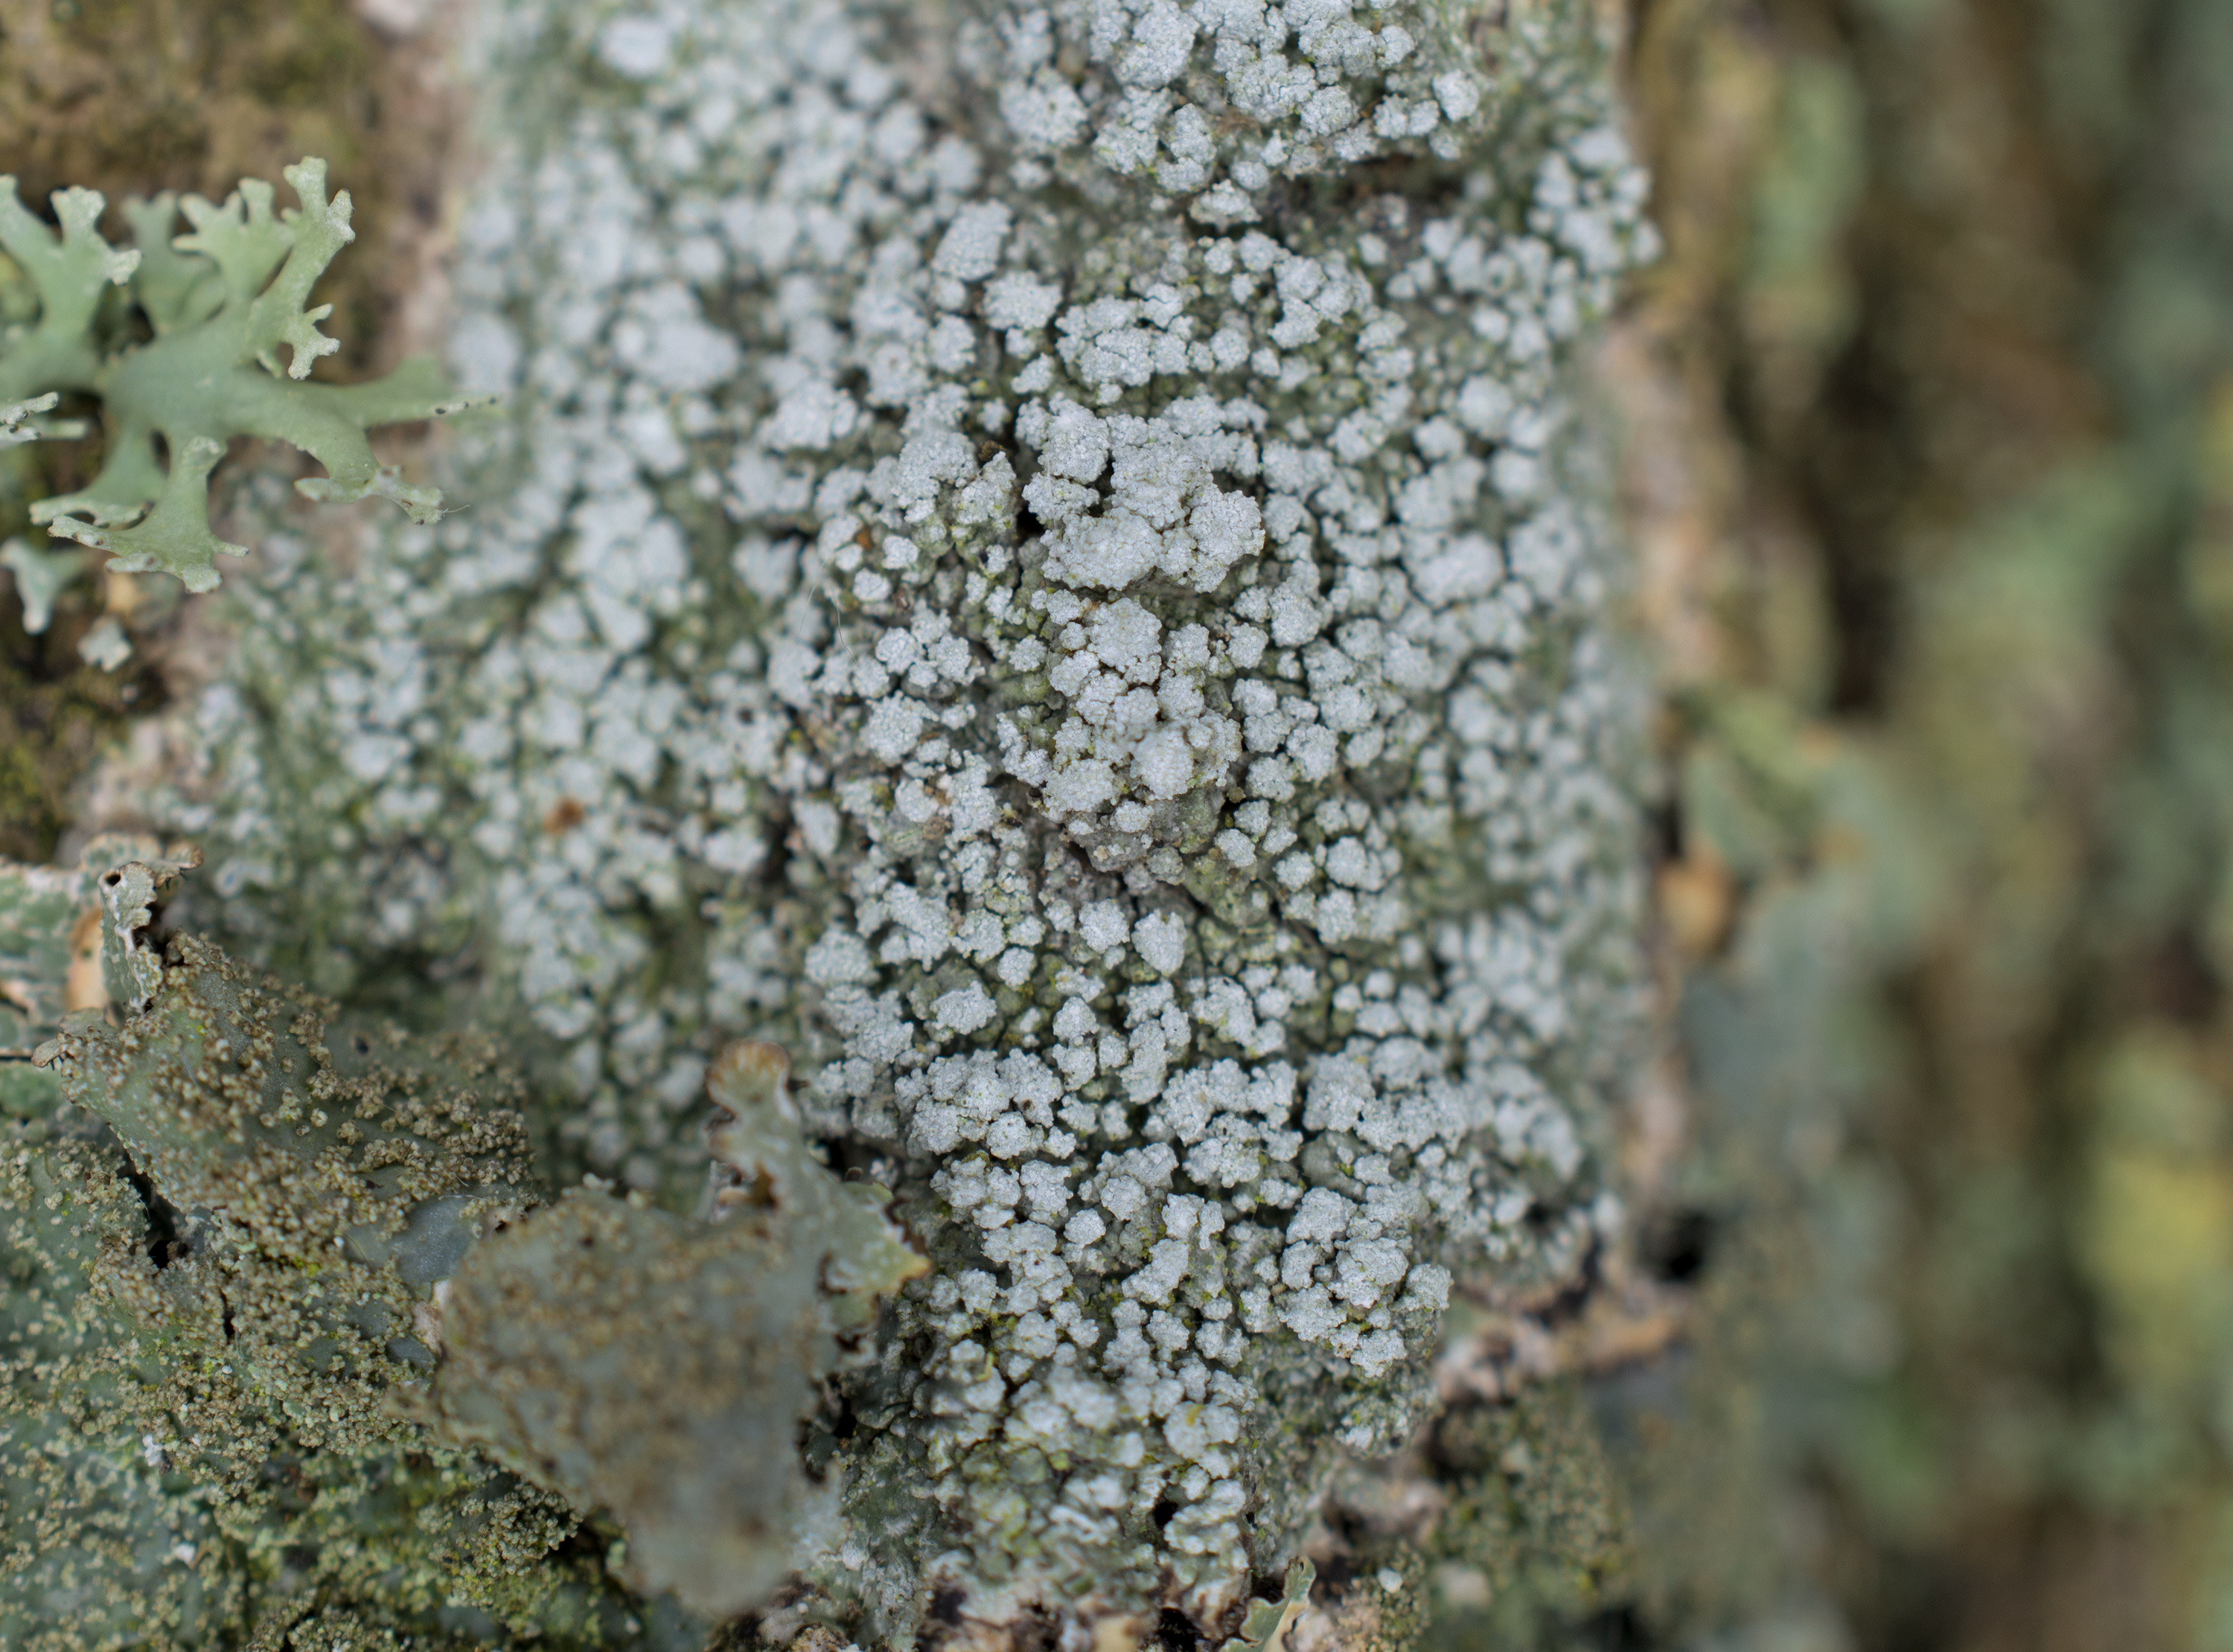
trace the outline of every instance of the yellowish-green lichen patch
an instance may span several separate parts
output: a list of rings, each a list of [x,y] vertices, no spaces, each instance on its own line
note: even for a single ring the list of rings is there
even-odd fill
[[[235,1611],[244,1580],[193,1564],[217,1538],[210,1511],[163,1472],[160,1445],[143,1446],[143,1361],[128,1332],[106,1310],[98,1282],[104,1259],[144,1238],[144,1215],[114,1148],[39,1120],[8,1120],[0,1138],[0,1642],[30,1652],[109,1652],[164,1634],[188,1642]]]
[[[489,1223],[537,1202],[516,1083],[485,1044],[336,1027],[331,1006],[245,971],[192,937],[170,938],[159,966],[154,905],[178,868],[144,861],[88,875],[65,894],[109,897],[102,914],[117,998],[70,1012],[41,1051],[64,1092],[47,1116],[16,1122],[5,1162],[7,1355],[13,1376],[0,1426],[22,1449],[1,1510],[0,1610],[10,1647],[125,1647],[152,1636],[282,1637],[305,1613],[361,1610],[388,1627],[544,1635],[560,1646],[609,1636],[632,1611],[594,1551],[553,1554],[579,1527],[563,1502],[470,1452],[430,1441],[399,1400],[433,1362],[433,1289]],[[43,985],[59,964],[97,982],[101,972],[48,946],[31,960]],[[55,1601],[85,1604],[66,1636]]]
[[[1583,1394],[1567,1383],[1527,1388],[1512,1402],[1462,1407],[1437,1424],[1432,1450],[1450,1501],[1424,1545],[1431,1564],[1429,1645],[1455,1649],[1487,1644],[1517,1648],[1556,1643],[1563,1632],[1619,1596],[1627,1580],[1630,1552],[1626,1495],[1611,1465]]]
[[[360,1454],[405,1447],[416,1432],[387,1406],[391,1384],[433,1362],[420,1322],[429,1293],[478,1234],[480,1226],[537,1202],[516,1092],[488,1050],[453,1042],[419,1050],[390,1033],[333,1031],[330,1006],[251,975],[203,943],[179,939],[143,1012],[114,1029],[91,1011],[71,1017],[62,1037],[42,1051],[62,1074],[68,1100],[108,1123],[178,1228],[168,1254],[153,1259],[121,1246],[108,1259],[104,1285],[176,1359],[193,1365],[218,1362],[265,1404],[295,1449]],[[136,868],[107,875],[127,882]]]

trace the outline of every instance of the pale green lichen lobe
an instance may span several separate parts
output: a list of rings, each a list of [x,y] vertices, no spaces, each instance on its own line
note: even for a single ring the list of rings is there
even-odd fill
[[[837,1485],[809,1477],[801,1460],[799,1437],[828,1378],[875,1317],[876,1300],[926,1267],[883,1213],[889,1195],[869,1184],[842,1182],[809,1153],[786,1092],[789,1062],[777,1046],[747,1043],[724,1052],[710,1085],[725,1114],[707,1128],[716,1162],[706,1222],[593,1192],[575,1191],[475,1250],[442,1294],[443,1361],[433,1398],[445,1430],[585,1506],[609,1508],[627,1528],[628,1574],[648,1593],[671,1590],[692,1609],[719,1617],[758,1604],[804,1558],[830,1546],[837,1513]]]
[[[465,406],[432,361],[414,361],[379,381],[346,387],[307,381],[314,362],[340,347],[317,328],[332,306],[308,304],[311,289],[353,234],[348,192],[328,195],[325,161],[310,157],[283,172],[301,205],[275,212],[272,185],[249,179],[221,206],[193,195],[123,204],[136,249],[112,249],[96,228],[107,202],[96,191],[64,189],[52,198],[59,228],[49,228],[18,200],[13,177],[0,176],[0,249],[19,266],[38,298],[36,320],[9,329],[0,346],[0,443],[83,432],[30,423],[63,392],[101,399],[105,446],[99,474],[80,491],[32,502],[31,517],[53,533],[111,554],[112,570],[174,574],[193,592],[217,586],[216,556],[245,554],[210,530],[208,479],[235,435],[286,441],[312,455],[329,474],[296,484],[309,498],[342,502],[375,495],[395,499],[418,522],[441,516],[439,490],[407,485],[374,457],[364,432],[375,426],[443,415]],[[153,337],[136,341],[107,297],[113,287],[142,315]],[[172,235],[182,209],[192,231]]]

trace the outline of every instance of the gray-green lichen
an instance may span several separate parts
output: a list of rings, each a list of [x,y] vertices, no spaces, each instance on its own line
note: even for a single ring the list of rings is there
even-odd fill
[[[789,1063],[774,1045],[743,1044],[723,1052],[711,1082],[724,1114],[709,1131],[717,1169],[706,1222],[579,1190],[475,1251],[442,1295],[436,1405],[448,1437],[472,1442],[583,1506],[609,1508],[628,1527],[631,1578],[648,1593],[673,1592],[693,1608],[719,1617],[762,1603],[801,1557],[828,1546],[837,1515],[836,1484],[810,1480],[800,1451],[800,1431],[820,1408],[819,1387],[874,1321],[876,1299],[925,1267],[883,1215],[883,1189],[837,1180],[806,1148],[787,1089]]]
[[[388,1402],[432,1360],[420,1336],[429,1286],[455,1261],[478,1217],[532,1201],[516,1084],[481,1047],[455,1040],[427,1045],[381,1029],[337,1030],[331,1006],[254,976],[190,937],[156,946],[154,907],[179,868],[157,861],[110,865],[64,881],[0,868],[0,914],[67,940],[10,961],[33,1004],[77,999],[35,1057],[60,1090],[14,1094],[0,1178],[0,1642],[41,1652],[161,1644],[280,1647],[294,1625],[365,1607],[377,1621],[427,1635],[477,1626],[577,1641],[631,1615],[598,1567],[551,1553],[578,1524],[563,1501],[424,1433]]]
[[[134,862],[145,867],[165,863],[155,841],[112,836],[96,838],[87,846],[75,868],[27,867],[0,860],[0,1115],[25,1118],[47,1115],[61,1098],[60,1077],[34,1065],[37,1049],[59,1033],[66,1013],[104,1005],[110,997],[102,919],[102,876],[120,864]],[[118,891],[107,891],[114,905]]]
[[[4,1346],[12,1380],[0,1418],[15,1468],[0,1490],[0,1629],[10,1647],[256,1642],[312,1623],[412,1633],[507,1634],[566,1644],[644,1641],[620,1576],[708,1621],[758,1602],[800,1557],[830,1544],[837,1486],[800,1447],[830,1373],[861,1350],[879,1298],[925,1266],[887,1216],[883,1189],[837,1178],[805,1147],[776,1047],[738,1044],[714,1066],[706,1218],[682,1218],[592,1187],[543,1207],[513,1078],[485,1042],[335,1026],[332,1005],[243,970],[206,943],[158,927],[181,866],[130,861],[67,887],[1,867],[0,914],[24,929],[76,935],[96,898],[109,1006],[71,1011],[35,1057],[62,1085],[43,1112],[18,1119],[0,1201],[7,1256]],[[52,946],[25,949],[16,978],[43,995],[84,960]],[[560,1555],[592,1514],[618,1521],[623,1543]],[[671,1610],[662,1645],[693,1631],[692,1618]],[[71,1603],[98,1608],[71,1629]]]
[[[866,1641],[911,1636],[935,1594],[947,1629],[1182,1607],[1215,1636],[1239,1628],[1254,1577],[1282,1571],[1332,1461],[1399,1441],[1433,1403],[1426,1369],[1454,1279],[1493,1291],[1577,1280],[1618,1214],[1602,1167],[1607,1104],[1633,1009],[1634,820],[1624,779],[1634,706],[1605,643],[1602,543],[1564,374],[1648,232],[1583,8],[1226,1],[967,5],[542,6],[492,7],[485,55],[500,154],[460,228],[456,363],[469,388],[507,393],[515,419],[466,451],[472,514],[381,537],[344,572],[282,538],[242,593],[235,668],[173,732],[190,777],[157,806],[212,857],[200,922],[331,991],[411,997],[423,959],[477,965],[482,1004],[576,1100],[556,1132],[565,1153],[672,1211],[689,1206],[704,1156],[680,1119],[727,1039],[772,1036],[800,1057],[804,1122],[896,1193],[932,1269],[902,1290],[868,1359],[840,1377],[854,1427],[828,1448],[842,1503],[785,1622],[822,1615]]]
[[[37,1057],[62,1072],[65,1101],[106,1122],[137,1170],[186,1225],[184,1250],[160,1270],[162,1335],[241,1367],[248,1382],[283,1395],[300,1381],[292,1367],[314,1367],[325,1423],[350,1420],[375,1432],[391,1362],[431,1363],[413,1324],[425,1291],[452,1271],[485,1226],[538,1202],[515,1084],[489,1048],[455,1039],[420,1045],[392,1031],[334,1035],[328,1005],[240,970],[205,942],[181,936],[161,960],[130,939],[146,920],[146,895],[160,873],[136,863],[109,871],[102,881],[125,898],[105,902],[104,916],[126,940],[107,948],[133,992],[120,1027],[94,1010],[75,1013]]]

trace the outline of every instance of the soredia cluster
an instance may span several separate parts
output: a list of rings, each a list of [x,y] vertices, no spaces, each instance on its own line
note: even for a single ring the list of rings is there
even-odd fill
[[[369,537],[344,567],[281,535],[228,591],[240,625],[231,673],[180,719],[160,825],[200,842],[212,863],[184,911],[229,947],[346,998],[425,1006],[429,979],[539,1065],[559,1159],[681,1212],[706,1174],[691,1113],[716,1052],[738,1036],[778,1040],[798,1057],[808,1131],[880,1185],[931,1266],[889,1302],[824,1451],[840,1500],[802,1529],[780,1625],[824,1616],[868,1645],[1050,1615],[1085,1621],[1175,1607],[1221,1638],[1292,1555],[1335,1457],[1390,1448],[1427,1411],[1442,1313],[1453,1288],[1519,1292],[1579,1285],[1618,1209],[1606,1192],[1607,1101],[1635,1015],[1636,823],[1626,782],[1636,701],[1609,655],[1604,540],[1570,394],[1573,352],[1649,236],[1584,6],[1240,0],[593,5],[505,0],[491,8],[481,77],[498,145],[459,234],[454,364],[468,389],[505,396],[509,421],[460,440],[464,516]],[[525,1465],[538,1424],[519,1410],[485,1426]]]

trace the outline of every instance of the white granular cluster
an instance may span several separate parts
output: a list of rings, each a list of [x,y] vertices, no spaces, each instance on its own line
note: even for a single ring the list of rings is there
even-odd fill
[[[1374,1449],[1409,1423],[1452,1280],[1539,1284],[1575,1275],[1602,1226],[1603,1089],[1629,1009],[1634,820],[1622,780],[1631,705],[1600,635],[1601,555],[1560,373],[1648,231],[1585,26],[1555,8],[1151,0],[981,4],[941,36],[911,7],[785,0],[631,8],[511,0],[488,58],[513,140],[462,226],[455,360],[470,388],[505,391],[515,419],[468,469],[466,514],[371,540],[348,569],[274,558],[233,676],[199,708],[209,799],[174,816],[209,845],[231,919],[332,985],[368,992],[418,958],[474,961],[492,1010],[518,1005],[581,1100],[561,1132],[587,1163],[661,1196],[686,1198],[703,1162],[687,1124],[708,1053],[738,1033],[782,1038],[816,1078],[808,1110],[889,1182],[936,1266],[901,1303],[846,1448],[851,1534],[811,1575],[889,1628],[910,1624],[933,1586],[960,1588],[973,1616],[1047,1602],[1185,1600],[1208,1617],[1279,1557],[1336,1443]]]

